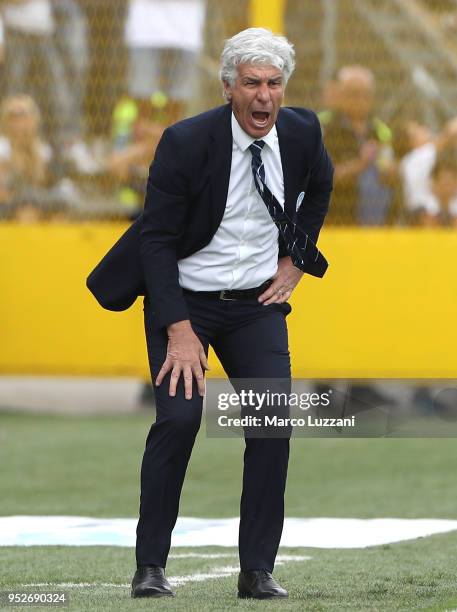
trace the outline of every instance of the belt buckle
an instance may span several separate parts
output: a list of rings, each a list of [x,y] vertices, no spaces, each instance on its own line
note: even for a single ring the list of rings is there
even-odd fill
[[[236,298],[229,298],[225,297],[225,294],[230,290],[221,290],[219,295],[219,299],[225,301],[236,301]]]

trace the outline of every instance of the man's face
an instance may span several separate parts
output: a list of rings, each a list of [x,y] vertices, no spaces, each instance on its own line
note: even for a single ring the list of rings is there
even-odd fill
[[[365,79],[357,77],[353,77],[340,84],[339,97],[339,105],[342,111],[354,120],[365,120],[372,111],[374,100],[374,93],[373,89]]]
[[[266,135],[274,125],[284,96],[284,78],[281,70],[273,66],[266,66],[251,64],[239,64],[238,69],[238,75],[233,86],[224,81],[224,87],[227,99],[231,101],[234,114],[241,128],[252,137],[259,139]]]

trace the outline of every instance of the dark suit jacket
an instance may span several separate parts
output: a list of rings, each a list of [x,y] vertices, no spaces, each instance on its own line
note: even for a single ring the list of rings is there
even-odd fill
[[[147,294],[158,325],[163,326],[188,318],[188,312],[179,282],[177,261],[198,251],[210,242],[222,220],[227,197],[231,166],[232,143],[231,120],[231,105],[227,104],[175,124],[165,130],[150,168],[143,214],[133,223],[87,278],[87,285],[102,306],[110,310],[123,310],[131,306],[138,296]],[[276,122],[284,179],[285,207],[290,216],[294,217],[297,198],[301,192],[305,193],[297,218],[298,225],[316,242],[327,211],[332,187],[333,167],[323,144],[320,125],[314,112],[300,108],[281,108]],[[323,275],[310,260],[306,265],[306,272],[316,276]],[[287,252],[279,238],[279,257],[286,256]]]

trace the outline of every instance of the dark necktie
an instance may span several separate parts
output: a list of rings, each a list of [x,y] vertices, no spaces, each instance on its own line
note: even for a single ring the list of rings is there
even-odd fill
[[[290,218],[267,186],[265,180],[265,171],[261,155],[262,150],[265,144],[264,140],[256,140],[249,147],[252,155],[251,166],[257,191],[265,204],[270,215],[277,227],[284,241],[287,250],[295,267],[303,271],[319,277],[323,276],[328,266],[328,262],[306,233]]]

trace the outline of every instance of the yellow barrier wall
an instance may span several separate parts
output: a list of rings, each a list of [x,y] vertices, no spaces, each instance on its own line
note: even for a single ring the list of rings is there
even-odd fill
[[[294,376],[329,377],[457,377],[455,350],[457,343],[457,276],[454,270],[457,250],[457,232],[450,230],[403,230],[381,229],[347,230],[330,228],[323,231],[320,245],[332,265],[323,280],[305,275],[291,301],[294,312],[288,317]],[[102,310],[85,287],[85,279],[90,270],[124,230],[122,224],[52,225],[23,226],[2,224],[0,228],[1,294],[0,373],[112,375],[148,376],[142,317],[142,303],[139,299],[134,307],[122,313],[114,313]],[[213,356],[211,375],[221,375],[221,370]]]

